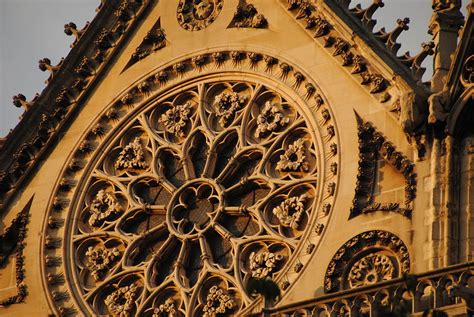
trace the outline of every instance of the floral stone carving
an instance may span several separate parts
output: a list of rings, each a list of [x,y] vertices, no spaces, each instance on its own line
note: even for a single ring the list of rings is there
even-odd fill
[[[122,211],[119,203],[113,195],[105,190],[101,189],[97,193],[90,207],[91,215],[89,219],[89,224],[92,226],[101,226],[102,222],[118,214]]]
[[[267,21],[263,14],[258,13],[256,7],[252,4],[240,3],[237,7],[236,11],[232,20],[231,25],[238,28],[263,28],[267,26]]]
[[[231,123],[234,118],[237,111],[241,109],[244,104],[246,100],[245,97],[241,96],[236,92],[228,93],[224,92],[215,97],[216,114],[219,119],[219,123],[224,127]]]
[[[123,169],[143,169],[147,167],[145,160],[144,152],[142,146],[140,142],[140,138],[136,137],[134,141],[125,146],[120,153],[118,158],[115,164],[115,167],[120,170]]]
[[[167,131],[177,136],[181,137],[185,136],[184,130],[186,125],[189,121],[189,117],[191,112],[191,105],[189,102],[182,105],[178,105],[168,110],[160,117],[159,121],[163,123]]]
[[[259,279],[263,279],[270,275],[270,274],[274,269],[279,261],[283,260],[283,256],[281,255],[266,251],[260,253],[252,252],[249,259],[250,261],[250,269],[252,273],[252,277]]]
[[[174,304],[174,302],[172,298],[168,298],[165,302],[165,303],[160,305],[159,307],[154,309],[152,317],[158,317],[173,316],[177,316],[177,310]]]
[[[202,0],[198,1],[192,0],[180,0],[177,9],[177,19],[180,26],[187,30],[192,31],[197,31],[203,29],[212,23],[217,17],[221,11],[223,6],[223,0]]]
[[[270,132],[276,131],[278,129],[282,128],[288,124],[290,118],[285,118],[283,113],[278,109],[277,105],[272,104],[270,101],[267,101],[262,111],[257,118],[257,128],[255,132],[255,137],[260,137]]]
[[[209,290],[207,297],[207,301],[203,309],[204,314],[202,315],[205,317],[213,317],[222,314],[227,313],[225,312],[234,308],[235,304],[231,297],[225,293],[222,289],[217,286],[212,286]]]
[[[117,248],[107,249],[103,247],[95,248],[91,246],[88,249],[86,253],[87,260],[87,266],[90,271],[93,278],[97,281],[101,279],[106,271],[111,267],[115,260],[119,259],[120,252]]]
[[[284,154],[281,155],[276,167],[277,171],[308,171],[309,167],[307,162],[305,160],[306,156],[305,155],[305,148],[304,144],[305,140],[303,139],[299,139],[289,145]]]
[[[361,259],[354,263],[349,272],[348,276],[348,280],[351,288],[364,286],[373,284],[392,279],[394,278],[395,270],[394,266],[390,258],[383,254],[369,254]]]
[[[300,196],[290,197],[286,199],[278,206],[273,209],[273,214],[277,217],[281,224],[281,225],[292,228],[297,228],[302,215],[305,209],[305,203],[308,197],[304,194]]]
[[[159,18],[153,26],[147,33],[140,44],[132,55],[124,70],[139,61],[145,58],[151,54],[161,49],[166,46],[166,35],[164,29],[160,27],[162,26]]]
[[[114,316],[121,316],[125,317],[129,316],[133,309],[133,305],[137,295],[138,286],[133,284],[129,286],[120,287],[105,298],[104,302],[106,305],[110,312],[114,314]]]

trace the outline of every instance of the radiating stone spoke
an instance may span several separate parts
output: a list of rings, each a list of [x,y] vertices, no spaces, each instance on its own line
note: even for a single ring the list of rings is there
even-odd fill
[[[212,259],[210,250],[206,239],[204,235],[200,235],[198,238],[200,247],[202,252],[201,257],[202,261],[205,262],[209,263]]]
[[[224,208],[224,211],[226,215],[236,216],[247,215],[249,212],[250,211],[248,207],[244,206],[229,206]]]
[[[217,223],[213,223],[213,227],[225,240],[229,240],[229,241],[233,238],[234,238],[233,234],[230,232],[224,227],[221,224]]]

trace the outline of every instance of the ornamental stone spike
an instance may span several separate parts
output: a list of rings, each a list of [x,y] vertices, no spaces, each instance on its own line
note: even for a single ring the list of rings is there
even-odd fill
[[[61,58],[60,62],[56,65],[55,66],[51,65],[51,60],[48,58],[44,58],[40,60],[39,61],[39,69],[44,72],[44,71],[48,71],[50,72],[50,76],[49,77],[45,82],[47,84],[50,82],[56,72],[58,71],[62,64],[64,60],[64,58]]]
[[[72,34],[75,38],[74,42],[69,46],[72,48],[76,45],[76,44],[80,38],[81,38],[85,31],[88,27],[90,23],[88,22],[87,21],[85,25],[82,30],[78,30],[76,24],[72,22],[70,22],[64,25],[64,33],[69,36],[72,36]]]
[[[363,24],[371,33],[377,21],[376,19],[372,19],[373,14],[380,8],[384,6],[383,0],[373,0],[372,4],[365,8],[362,8],[361,4],[357,4],[354,8],[350,9],[351,12],[362,21]]]
[[[398,57],[401,62],[410,67],[411,70],[416,79],[421,80],[426,68],[422,67],[421,65],[428,55],[434,55],[434,50],[433,50],[435,46],[434,42],[430,41],[430,42],[421,44],[422,49],[420,53],[412,57],[408,51],[402,56]]]
[[[12,97],[14,106],[18,108],[22,107],[26,111],[28,111],[34,103],[35,103],[39,96],[38,92],[33,99],[29,101],[26,101],[26,97],[23,94],[19,93],[19,94]]]
[[[18,108],[23,107],[25,110],[26,111],[30,108],[30,104],[26,101],[26,97],[22,94],[20,93],[17,95],[13,96],[13,104]]]
[[[388,49],[395,55],[402,44],[397,43],[396,41],[402,31],[405,31],[409,29],[408,25],[411,20],[407,17],[403,19],[397,19],[397,26],[390,32],[386,32],[384,27],[379,31],[373,34],[385,43]]]

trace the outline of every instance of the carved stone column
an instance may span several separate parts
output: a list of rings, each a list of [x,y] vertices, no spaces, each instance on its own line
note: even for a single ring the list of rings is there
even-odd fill
[[[429,185],[430,197],[429,208],[425,214],[425,222],[429,227],[429,236],[426,248],[428,252],[425,252],[424,259],[428,261],[430,269],[435,269],[441,267],[442,251],[441,252],[442,244],[442,217],[441,213],[443,198],[444,161],[442,140],[434,139],[433,142],[431,157],[430,186]]]
[[[429,32],[432,36],[435,44],[434,65],[434,74],[432,80],[432,91],[437,92],[442,90],[444,83],[444,79],[448,73],[451,62],[451,55],[455,50],[457,45],[458,31],[464,22],[464,18],[460,11],[461,4],[461,0],[433,0],[432,9],[433,7],[433,13],[429,27]]]
[[[460,162],[460,186],[463,190],[460,191],[459,196],[460,226],[460,251],[459,258],[460,262],[472,261],[474,258],[474,216],[473,212],[474,208],[474,137],[468,137],[463,140]]]
[[[459,165],[458,164],[459,158],[457,154],[457,141],[453,136],[449,135],[445,138],[446,150],[446,160],[445,177],[446,181],[444,190],[446,197],[445,205],[442,213],[443,231],[444,260],[442,265],[447,266],[458,263],[458,259],[459,219],[458,199],[457,195],[458,191],[456,186],[459,174],[458,169]]]

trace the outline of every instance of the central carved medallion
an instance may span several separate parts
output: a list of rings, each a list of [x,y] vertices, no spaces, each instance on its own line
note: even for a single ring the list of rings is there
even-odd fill
[[[191,31],[195,31],[203,29],[212,23],[217,17],[221,11],[223,4],[223,0],[180,0],[178,5],[177,12],[177,18],[180,25],[185,29]]]
[[[169,228],[178,236],[184,238],[192,237],[201,233],[205,233],[213,224],[221,214],[223,197],[219,187],[210,180],[197,180],[181,187],[174,195],[168,207],[167,219]]]

